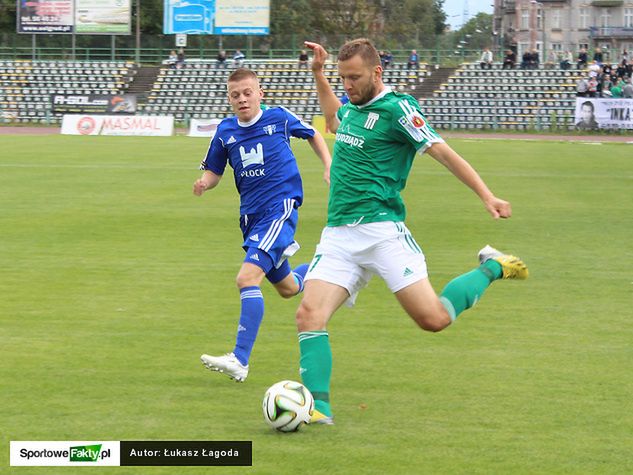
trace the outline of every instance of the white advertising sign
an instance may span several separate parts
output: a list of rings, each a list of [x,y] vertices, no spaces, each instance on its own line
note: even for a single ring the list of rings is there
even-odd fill
[[[218,125],[221,121],[221,119],[192,119],[190,123],[190,127],[189,131],[188,136],[193,137],[203,137],[212,138],[215,134]]]
[[[62,124],[61,133],[69,135],[110,135],[133,136],[169,136],[173,135],[174,129],[174,120],[173,116],[120,116],[98,115],[64,115]]]

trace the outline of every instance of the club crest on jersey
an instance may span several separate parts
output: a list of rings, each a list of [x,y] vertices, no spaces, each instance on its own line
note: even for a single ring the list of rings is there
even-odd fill
[[[250,152],[246,152],[245,148],[242,146],[239,147],[239,150],[242,162],[242,166],[245,168],[251,165],[260,164],[264,164],[264,160],[263,147],[261,143],[257,143],[256,148],[251,148]]]
[[[276,132],[276,124],[270,124],[272,125],[267,125],[263,127],[263,130],[266,134],[271,135]]]
[[[367,117],[366,121],[363,127],[368,130],[372,130],[379,118],[379,114],[372,112],[370,112]]]

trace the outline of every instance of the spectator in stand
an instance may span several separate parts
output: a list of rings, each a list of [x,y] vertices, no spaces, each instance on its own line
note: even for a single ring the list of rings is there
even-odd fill
[[[600,97],[611,97],[612,93],[611,94],[611,89],[614,84],[611,79],[611,76],[607,74],[603,74],[601,80],[599,80],[599,88],[600,94],[597,95]]]
[[[580,77],[576,84],[576,86],[577,96],[582,97],[587,97],[588,93],[588,82],[586,78],[584,77]]]
[[[587,84],[588,84],[587,89],[587,97],[595,98],[597,96],[598,90],[598,81],[596,77],[590,77]]]
[[[593,130],[599,128],[599,126],[595,118],[594,111],[594,106],[593,102],[589,101],[585,101],[581,106],[580,114],[581,120],[576,123],[576,128],[580,129],[589,130]]]
[[[598,65],[594,60],[588,67],[589,72],[589,76],[596,76],[603,71],[600,65]]]
[[[299,69],[303,69],[301,68],[307,69],[308,67],[308,55],[306,51],[307,50],[301,50],[298,61],[298,65]]]
[[[617,66],[616,71],[616,73],[617,77],[622,78],[624,78],[627,74],[626,65],[626,61],[624,60]]]
[[[539,67],[539,54],[537,50],[533,49],[530,54],[529,69],[538,69]]]
[[[380,50],[379,52],[379,56],[382,68],[385,69],[385,60],[386,54],[384,50]]]
[[[233,61],[236,68],[242,67],[243,64],[245,59],[245,55],[242,53],[240,49],[237,49],[233,56]]]
[[[505,55],[503,60],[503,64],[502,68],[505,69],[514,69],[516,61],[516,54],[511,50],[506,50]]]
[[[599,63],[597,64],[602,65],[603,61],[603,54],[600,47],[596,48],[595,48],[594,54],[593,57],[593,61]]]
[[[622,97],[624,98],[628,98],[633,99],[633,85],[632,80],[631,78],[627,78],[624,80],[625,84],[622,89]]]
[[[493,54],[489,48],[485,47],[481,55],[480,60],[480,65],[481,69],[492,69],[493,61]]]
[[[419,57],[416,50],[414,49],[413,49],[408,59],[407,68],[408,69],[418,69],[419,65]]]
[[[623,90],[621,82],[619,78],[616,78],[611,87],[610,90],[611,97],[616,98],[622,98],[623,96]]]
[[[185,67],[185,53],[183,48],[180,48],[177,55],[177,60],[176,65],[177,69],[181,69]]]
[[[633,77],[633,58],[632,58],[628,60],[626,68],[626,75],[630,77]]]
[[[393,56],[392,54],[388,49],[385,53],[385,59],[384,57],[385,63],[384,67],[385,69],[388,67],[393,63]]]
[[[561,69],[566,70],[570,69],[573,61],[573,55],[571,51],[567,50],[563,55],[561,59],[560,66]]]
[[[170,69],[175,69],[177,64],[178,56],[175,50],[172,50],[169,55],[167,61],[166,59],[166,63]]]
[[[578,57],[577,64],[577,68],[579,69],[583,69],[587,66],[588,58],[586,50],[583,48],[581,48]]]
[[[550,50],[548,54],[546,63],[545,64],[545,69],[555,69],[555,68],[559,61],[557,52],[554,50]]]
[[[227,68],[228,64],[227,63],[227,55],[225,50],[220,50],[216,59],[216,67],[219,68]]]
[[[522,55],[522,61],[520,67],[522,69],[529,69],[531,54],[529,50],[526,50]]]

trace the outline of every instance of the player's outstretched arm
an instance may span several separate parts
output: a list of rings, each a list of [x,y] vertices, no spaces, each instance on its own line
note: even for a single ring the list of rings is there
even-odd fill
[[[311,147],[315,153],[320,159],[324,166],[323,180],[329,185],[330,183],[330,179],[331,155],[328,147],[323,137],[319,132],[315,130],[315,135],[312,137],[307,139]]]
[[[193,187],[193,192],[195,196],[200,196],[206,191],[215,187],[220,181],[222,177],[221,175],[218,175],[208,170],[205,170],[200,178],[195,181]]]
[[[510,203],[495,196],[471,165],[449,146],[445,143],[435,143],[426,151],[432,157],[446,167],[459,179],[474,191],[478,195],[493,218],[509,218],[512,212]]]
[[[324,66],[328,56],[327,51],[320,44],[306,41],[305,46],[313,51],[312,70],[315,80],[320,107],[325,117],[327,126],[330,131],[335,132],[338,128],[339,122],[336,113],[341,106],[340,101],[333,91],[324,73]]]

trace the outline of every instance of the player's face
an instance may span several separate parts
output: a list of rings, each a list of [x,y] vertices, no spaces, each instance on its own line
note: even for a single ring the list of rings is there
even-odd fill
[[[229,103],[231,104],[233,111],[241,122],[250,122],[260,111],[261,100],[263,97],[263,92],[258,82],[255,78],[247,78],[237,81],[232,81],[228,83],[228,93]]]
[[[367,66],[360,55],[356,55],[347,60],[338,62],[338,71],[342,81],[345,90],[352,104],[359,105],[365,104],[377,95],[382,71],[381,66]]]

